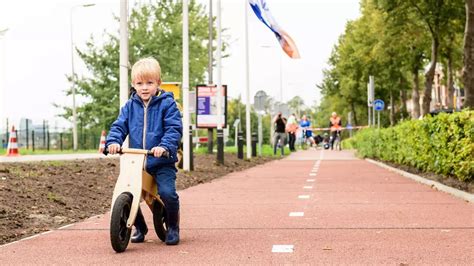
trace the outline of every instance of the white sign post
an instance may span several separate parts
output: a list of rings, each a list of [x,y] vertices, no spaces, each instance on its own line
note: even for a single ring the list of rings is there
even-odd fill
[[[371,121],[371,109],[372,103],[370,97],[370,83],[367,83],[367,98],[368,114],[368,126],[370,127],[372,122]]]
[[[378,99],[374,101],[374,110],[377,111],[378,117],[378,128],[380,128],[380,113],[383,109],[384,111],[384,101],[380,99]]]
[[[373,107],[374,100],[375,96],[374,91],[375,91],[375,87],[374,76],[369,76],[369,82],[370,102],[370,106]],[[372,114],[372,125],[376,126],[375,125],[375,110],[376,109],[372,108],[373,113]]]

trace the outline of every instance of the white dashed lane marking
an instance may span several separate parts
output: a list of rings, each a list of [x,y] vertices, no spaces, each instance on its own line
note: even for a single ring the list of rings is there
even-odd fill
[[[310,197],[310,195],[299,195],[298,198],[301,199],[309,199]]]
[[[290,212],[289,215],[291,217],[302,217],[304,216],[304,212]]]
[[[273,245],[272,249],[272,253],[293,253],[294,249],[294,245]]]
[[[305,186],[302,188],[307,189],[311,189],[314,187],[312,186]]]

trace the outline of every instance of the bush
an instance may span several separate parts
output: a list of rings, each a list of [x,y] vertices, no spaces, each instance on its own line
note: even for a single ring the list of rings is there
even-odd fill
[[[356,149],[355,148],[355,138],[347,138],[342,140],[342,148],[346,150]]]
[[[421,120],[406,121],[394,127],[383,129],[365,129],[355,136],[352,142],[353,146],[357,149],[359,155],[365,157],[374,158],[414,167],[424,172],[432,172],[446,176],[451,176],[463,181],[468,181],[473,180],[474,172],[474,145],[473,141],[474,131],[474,111],[464,111],[452,114],[440,114],[434,117],[429,116]]]

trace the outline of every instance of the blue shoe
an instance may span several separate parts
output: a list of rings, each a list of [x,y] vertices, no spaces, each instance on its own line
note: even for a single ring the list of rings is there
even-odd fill
[[[179,212],[172,212],[168,213],[168,230],[165,243],[168,245],[177,245],[179,242]]]
[[[145,238],[146,233],[147,235],[148,229],[145,220],[140,208],[139,207],[137,214],[134,225],[136,229],[132,237],[131,238],[131,242],[134,243],[140,243],[144,242]]]
[[[132,237],[131,238],[131,242],[134,243],[140,243],[144,242],[145,238],[146,233],[147,235],[148,230],[146,227],[144,231],[141,230],[137,227]]]
[[[166,237],[166,241],[165,241],[167,245],[177,245],[179,242],[179,227],[170,227],[169,229],[168,227],[168,232]]]

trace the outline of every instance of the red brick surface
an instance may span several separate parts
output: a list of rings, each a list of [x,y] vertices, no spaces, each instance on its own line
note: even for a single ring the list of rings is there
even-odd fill
[[[110,247],[108,226],[109,214],[91,218],[83,222],[39,236],[0,247],[0,264],[166,264],[282,264],[286,263],[309,264],[429,264],[468,265],[474,261],[474,205],[405,178],[362,160],[354,158],[350,152],[322,151],[310,150],[293,154],[285,159],[268,163],[239,173],[234,173],[208,184],[203,184],[180,192],[182,213],[181,242],[178,246],[167,246],[160,242],[151,229],[147,236],[147,242],[143,244],[130,244],[126,252],[118,255]],[[272,253],[272,245],[294,245],[294,253]],[[321,158],[321,151],[323,156],[316,176],[308,176],[317,161]],[[304,217],[289,217],[289,212],[304,212]],[[147,223],[152,227],[150,213],[146,210]],[[299,199],[298,195],[310,195],[310,199]],[[312,185],[313,189],[302,189],[307,185]],[[315,178],[315,183],[306,181]]]

